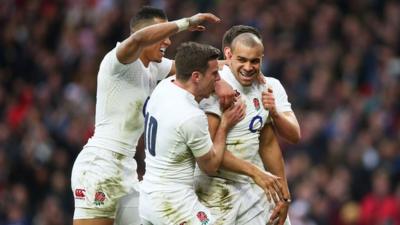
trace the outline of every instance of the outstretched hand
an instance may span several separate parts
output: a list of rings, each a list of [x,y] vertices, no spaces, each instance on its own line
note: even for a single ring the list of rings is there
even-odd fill
[[[271,215],[267,224],[270,225],[283,225],[287,217],[289,206],[289,204],[285,202],[281,201],[277,203],[274,210]]]
[[[188,30],[191,31],[203,31],[206,29],[205,26],[201,25],[203,23],[207,21],[208,22],[210,22],[215,23],[220,22],[220,18],[210,13],[199,13],[195,15],[194,15],[189,18],[189,25]]]
[[[263,189],[266,195],[269,202],[273,200],[275,204],[278,204],[283,198],[283,190],[282,185],[280,181],[281,178],[272,174],[272,173],[264,171],[258,169],[257,173],[253,174],[252,178],[257,185]]]

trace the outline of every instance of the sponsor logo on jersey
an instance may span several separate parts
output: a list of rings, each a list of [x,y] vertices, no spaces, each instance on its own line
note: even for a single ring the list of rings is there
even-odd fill
[[[254,98],[253,101],[254,106],[256,110],[259,110],[260,108],[260,104],[258,98]]]
[[[205,212],[201,211],[200,210],[197,214],[197,218],[199,219],[202,224],[203,225],[207,225],[209,222],[209,220]]]
[[[77,188],[76,190],[75,188],[75,199],[85,199],[85,194],[86,190],[85,189],[81,189]]]
[[[104,200],[105,202],[106,197],[104,193],[100,191],[96,192],[95,195],[94,204],[98,206],[100,205],[104,205]]]

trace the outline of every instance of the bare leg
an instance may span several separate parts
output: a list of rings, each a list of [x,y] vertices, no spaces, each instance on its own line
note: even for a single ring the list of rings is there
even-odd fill
[[[76,219],[73,221],[73,225],[112,225],[114,221],[113,219],[105,218],[98,218],[94,219]]]

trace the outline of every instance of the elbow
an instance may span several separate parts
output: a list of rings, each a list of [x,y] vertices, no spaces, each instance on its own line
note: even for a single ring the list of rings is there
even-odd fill
[[[297,133],[296,131],[296,134],[291,137],[289,141],[293,144],[297,144],[299,143],[301,139],[301,134],[299,130]]]
[[[300,138],[293,138],[291,141],[290,139],[290,143],[293,144],[298,144],[300,142]]]
[[[214,149],[211,149],[207,154],[198,159],[198,164],[201,170],[208,175],[215,175],[219,169],[222,163],[222,155],[220,156],[216,154],[215,155]]]
[[[296,133],[295,141],[295,145],[296,144],[300,142],[301,140],[301,132],[299,127]]]
[[[282,138],[287,142],[291,144],[298,144],[300,142],[301,138],[300,132],[294,132],[290,133],[280,133],[281,138]]]
[[[129,37],[129,41],[130,45],[135,46],[140,46],[144,44],[144,39],[143,35],[139,32],[140,33],[136,32],[130,35],[132,36]]]
[[[215,176],[217,174],[219,167],[215,166],[211,166],[211,167],[206,168],[202,171],[204,172],[208,175],[211,176]]]
[[[216,175],[219,169],[220,165],[220,164],[215,163],[211,163],[202,167],[200,167],[203,172],[210,176],[212,176]]]

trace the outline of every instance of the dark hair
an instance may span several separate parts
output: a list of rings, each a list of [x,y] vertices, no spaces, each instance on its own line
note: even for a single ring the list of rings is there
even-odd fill
[[[183,81],[187,81],[191,76],[194,71],[198,71],[204,73],[208,68],[208,62],[211,60],[218,59],[221,52],[216,48],[210,45],[196,43],[194,42],[187,42],[182,44],[178,47],[177,52],[175,57],[176,73],[176,78]]]
[[[158,18],[163,20],[167,20],[167,17],[163,10],[149,6],[143,6],[136,14],[136,15],[131,18],[130,23],[130,27],[131,31],[135,30],[139,30],[137,29],[140,25],[140,28],[142,28],[144,23],[153,22],[155,18]]]
[[[222,45],[222,50],[226,47],[231,47],[231,45],[234,39],[239,35],[245,33],[251,33],[255,35],[260,39],[261,39],[261,35],[259,31],[254,27],[249,26],[245,25],[234,25],[236,26],[232,26],[229,30],[227,30],[223,36]]]

